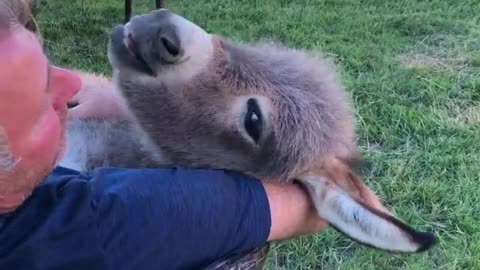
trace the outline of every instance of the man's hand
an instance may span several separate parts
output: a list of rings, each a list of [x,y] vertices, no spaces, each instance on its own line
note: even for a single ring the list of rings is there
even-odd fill
[[[267,193],[270,206],[272,224],[268,241],[281,240],[287,239],[303,235],[306,235],[320,232],[328,228],[329,224],[324,220],[319,217],[307,192],[300,184],[292,183],[287,183],[283,184],[276,182],[264,181],[263,183]]]
[[[130,119],[131,115],[128,110],[124,101],[114,89],[112,82],[108,79],[104,77],[79,71],[78,72],[82,81],[82,89],[68,102],[69,106],[69,119],[85,119],[89,118],[108,119]]]

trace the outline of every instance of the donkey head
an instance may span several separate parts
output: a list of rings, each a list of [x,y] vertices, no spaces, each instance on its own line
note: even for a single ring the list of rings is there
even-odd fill
[[[356,159],[355,130],[349,96],[337,80],[334,66],[320,56],[313,53],[265,44],[250,45],[237,43],[220,36],[211,34],[192,22],[164,8],[142,15],[133,17],[129,23],[115,27],[111,35],[109,58],[114,70],[114,81],[141,126],[164,154],[177,164],[189,166],[203,166],[239,171],[259,178],[285,181],[296,179],[306,186],[320,215],[329,221],[335,228],[360,242],[386,250],[412,252],[424,250],[433,244],[435,238],[431,234],[418,233],[393,217],[383,206],[378,198],[352,170],[351,161]]]

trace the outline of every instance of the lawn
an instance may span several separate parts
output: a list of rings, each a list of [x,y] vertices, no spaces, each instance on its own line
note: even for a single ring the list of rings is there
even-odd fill
[[[336,59],[345,85],[354,98],[362,150],[366,158],[372,165],[365,181],[382,197],[388,207],[403,220],[417,228],[436,231],[440,243],[432,250],[421,254],[391,254],[358,245],[333,230],[329,230],[323,234],[276,243],[268,259],[267,269],[480,269],[480,4],[480,0],[434,0],[428,1],[398,0],[357,0],[253,1],[217,0],[200,1],[184,0],[166,0],[167,6],[210,31],[241,41],[271,40],[281,42],[289,46],[321,51]],[[51,60],[56,64],[108,74],[110,70],[106,55],[108,33],[113,25],[124,20],[123,0],[43,0],[38,19]],[[137,12],[147,11],[155,6],[153,0],[134,1]]]

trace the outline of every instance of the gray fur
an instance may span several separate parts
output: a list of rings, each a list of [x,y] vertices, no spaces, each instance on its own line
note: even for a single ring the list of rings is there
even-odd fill
[[[113,33],[110,54],[111,62],[118,71],[115,77],[118,87],[141,125],[164,154],[181,165],[196,166],[211,166],[240,171],[262,178],[286,179],[311,166],[310,162],[331,155],[349,159],[355,152],[355,138],[349,97],[337,81],[334,67],[316,54],[284,48],[264,45],[247,45],[237,44],[220,37],[213,38],[214,56],[205,67],[189,80],[170,84],[157,77],[150,77],[128,51],[122,42],[124,30],[120,25]],[[129,28],[139,29],[135,38],[138,44],[145,44],[139,49],[141,54],[155,74],[163,74],[177,65],[158,61],[158,42],[152,39],[160,29],[175,29],[167,22],[173,15],[164,9],[141,17],[134,17]],[[269,134],[257,145],[247,140],[241,126],[242,118],[229,110],[237,98],[251,95],[263,97],[272,105],[268,117]],[[178,56],[179,63],[187,55]]]
[[[154,147],[134,124],[126,120],[111,120],[95,119],[72,120],[68,123],[67,134],[67,143],[66,152],[63,158],[59,161],[58,165],[80,171],[88,171],[98,167],[117,167],[140,168],[151,168],[171,164],[156,151]]]

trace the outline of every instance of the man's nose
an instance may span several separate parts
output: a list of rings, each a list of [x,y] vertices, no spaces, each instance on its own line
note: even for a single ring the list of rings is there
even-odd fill
[[[51,66],[50,76],[50,88],[52,92],[53,104],[54,108],[59,109],[64,108],[69,100],[81,89],[81,80],[78,74],[72,71],[54,66]]]

